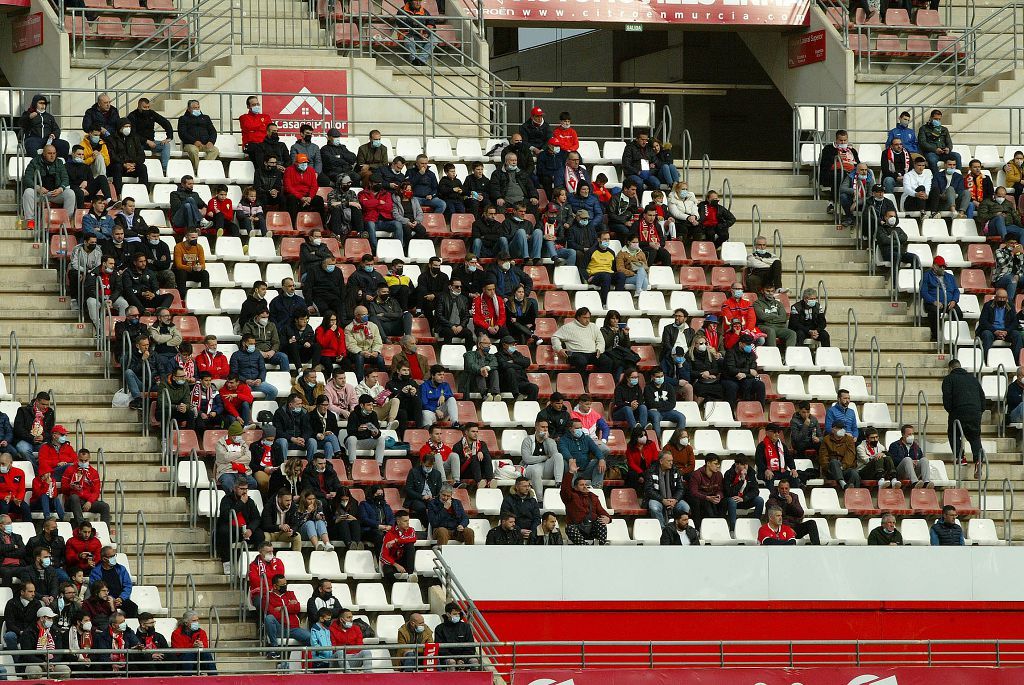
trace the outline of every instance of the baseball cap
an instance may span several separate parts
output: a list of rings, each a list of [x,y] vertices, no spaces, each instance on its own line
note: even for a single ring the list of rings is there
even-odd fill
[[[296,155],[296,163],[304,163],[308,162],[308,155],[304,154],[301,153]]]
[[[538,107],[534,107],[531,111],[531,116],[543,116],[544,112],[542,108]]]
[[[69,431],[62,425],[55,425],[51,432],[66,435]]]
[[[718,316],[714,314],[709,315],[705,317],[705,322],[718,322],[719,320]]]
[[[37,618],[48,617],[52,618],[58,615],[50,608],[44,606],[37,610]]]
[[[933,260],[933,264],[939,266],[946,266],[946,262],[944,258],[941,256],[936,256]]]
[[[330,137],[341,137],[341,133],[340,129],[336,128],[333,128],[329,130],[327,135]]]
[[[872,187],[872,192],[884,192],[884,188],[882,184],[874,184]]]

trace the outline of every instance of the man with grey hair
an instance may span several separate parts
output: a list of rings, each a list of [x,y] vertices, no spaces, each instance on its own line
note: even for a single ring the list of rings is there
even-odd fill
[[[52,143],[43,146],[41,155],[32,159],[25,168],[23,179],[22,209],[25,220],[34,219],[39,199],[45,196],[53,207],[62,206],[66,211],[69,217],[73,217],[76,205],[76,197],[71,187],[66,165],[57,155],[57,149]]]
[[[817,347],[830,347],[830,336],[826,328],[827,323],[824,313],[819,305],[817,289],[807,287],[802,293],[801,299],[790,307],[789,328],[795,332],[797,343]]]
[[[215,145],[217,138],[217,132],[209,115],[202,112],[200,104],[198,100],[193,99],[188,101],[186,111],[178,118],[178,134],[183,146],[182,150],[191,161],[194,169],[198,174],[198,168],[200,153],[204,154],[206,160],[216,160],[219,155],[219,150]]]
[[[896,527],[896,516],[892,513],[887,511],[882,514],[880,525],[870,532],[868,538],[868,545],[902,546],[904,543],[901,533]]]
[[[429,500],[427,507],[427,516],[435,538],[439,545],[443,546],[453,539],[464,544],[472,545],[475,541],[475,531],[469,527],[469,519],[460,501],[453,497],[454,490],[450,484],[445,483],[441,488],[438,498]]]
[[[101,93],[97,98],[95,104],[84,112],[81,130],[88,134],[91,130],[99,130],[103,138],[108,138],[113,135],[117,128],[120,118],[117,108],[112,105],[111,97],[106,93]]]
[[[524,476],[529,479],[539,501],[543,501],[544,485],[544,480],[553,480],[557,483],[561,482],[564,473],[565,461],[559,452],[556,441],[550,436],[548,420],[538,419],[535,423],[535,435],[525,437],[521,445],[520,455],[521,463],[525,465]]]
[[[778,289],[782,287],[782,261],[768,249],[767,238],[759,234],[755,239],[752,252],[747,258],[746,284],[749,290],[757,292],[764,287],[772,287]]]
[[[127,660],[129,651],[134,651],[140,647],[139,637],[126,625],[126,613],[119,609],[111,613],[108,628],[95,631],[94,636],[93,648],[101,653],[97,655],[96,661],[105,663],[113,673],[122,675],[126,674],[128,665]],[[135,667],[133,663],[133,672]]]
[[[172,634],[172,648],[181,649],[191,648],[196,650],[195,654],[184,653],[177,655],[182,664],[183,674],[197,675],[201,672],[211,675],[216,675],[217,671],[214,656],[209,650],[209,640],[207,632],[201,628],[198,611],[188,609],[183,613],[176,629]]]

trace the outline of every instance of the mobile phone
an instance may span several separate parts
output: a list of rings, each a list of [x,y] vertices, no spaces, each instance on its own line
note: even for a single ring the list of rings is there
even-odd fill
[[[627,325],[625,322],[619,322],[618,324],[618,328],[621,329],[625,329]]]

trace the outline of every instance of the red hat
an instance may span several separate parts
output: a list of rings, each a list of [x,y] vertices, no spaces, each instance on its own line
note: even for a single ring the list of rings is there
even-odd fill
[[[65,435],[68,433],[67,429],[61,425],[55,425],[51,432]]]
[[[296,155],[296,163],[304,163],[308,162],[308,156],[305,154],[301,154],[301,153]]]
[[[946,262],[944,258],[941,256],[936,256],[933,260],[933,264],[935,265],[942,266],[946,266]]]
[[[556,138],[552,137],[547,142],[547,144],[553,147],[556,147],[560,145],[559,141]]]
[[[542,116],[544,115],[544,111],[539,107],[534,107],[531,111],[531,116]]]
[[[546,209],[546,213],[556,213],[559,211],[557,206],[553,203],[549,203]]]

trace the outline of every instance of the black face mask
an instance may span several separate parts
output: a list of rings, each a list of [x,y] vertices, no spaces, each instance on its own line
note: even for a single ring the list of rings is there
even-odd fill
[[[278,134],[276,133],[271,133],[266,135],[266,141],[273,142],[277,142],[278,138]]]
[[[312,134],[308,134],[303,136],[303,138],[304,142],[309,143],[310,143],[312,139]]]
[[[272,163],[268,164],[265,164],[265,169],[269,171],[273,170],[276,168],[276,164]]]

